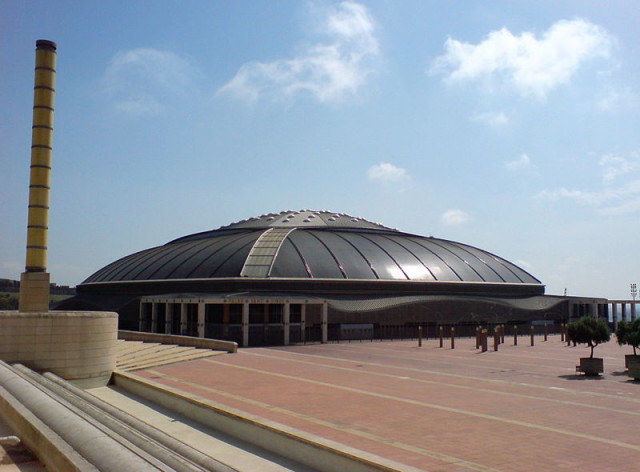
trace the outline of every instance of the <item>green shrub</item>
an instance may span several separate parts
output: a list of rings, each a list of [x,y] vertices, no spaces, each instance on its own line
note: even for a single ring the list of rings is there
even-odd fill
[[[19,301],[18,294],[14,293],[0,293],[0,310],[18,310]]]
[[[628,345],[632,346],[635,355],[637,355],[637,351],[640,347],[640,317],[630,323],[623,321],[619,322],[616,332],[617,341],[619,345]]]
[[[611,334],[608,326],[606,322],[592,317],[582,317],[579,321],[571,323],[567,326],[567,333],[570,339],[576,343],[581,344],[587,344],[591,349],[591,353],[590,357],[593,358],[594,348],[598,345],[609,341]],[[628,339],[628,334],[623,336]]]
[[[620,321],[615,332],[617,343],[621,346],[625,345],[627,344],[626,339],[627,334],[629,330],[629,325],[630,324],[625,321]]]

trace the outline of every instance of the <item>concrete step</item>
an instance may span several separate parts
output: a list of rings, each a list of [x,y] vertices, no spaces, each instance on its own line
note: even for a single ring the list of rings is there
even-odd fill
[[[127,341],[119,340],[116,356],[116,370],[125,371],[131,371],[148,368],[212,356],[224,354],[226,352],[185,346],[169,345],[136,341]]]
[[[144,350],[151,350],[162,345],[158,343],[144,343],[141,341],[128,341],[118,340],[118,343],[116,347],[116,352],[120,355],[125,356],[132,353],[140,352]]]
[[[168,346],[164,347],[151,350],[138,351],[127,353],[126,355],[117,357],[117,361],[119,365],[124,365],[132,362],[150,360],[150,359],[167,358],[174,355],[177,356],[183,353],[193,351],[196,349],[192,347]]]
[[[184,353],[179,356],[173,356],[166,358],[160,358],[139,363],[132,363],[126,366],[117,367],[117,370],[128,372],[165,365],[208,357],[226,354],[226,353],[212,351],[210,352],[199,350],[191,353]]]

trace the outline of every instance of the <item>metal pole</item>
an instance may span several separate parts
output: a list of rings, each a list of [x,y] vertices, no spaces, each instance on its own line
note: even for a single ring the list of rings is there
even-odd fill
[[[52,162],[53,128],[55,93],[56,63],[56,43],[46,40],[37,40],[36,49],[33,114],[28,218],[25,272],[21,275],[21,285],[19,305],[19,312],[47,312],[49,308],[49,275],[46,270],[48,237],[50,177]]]
[[[534,346],[534,341],[535,329],[534,325],[531,325],[530,331],[531,341],[531,346]]]

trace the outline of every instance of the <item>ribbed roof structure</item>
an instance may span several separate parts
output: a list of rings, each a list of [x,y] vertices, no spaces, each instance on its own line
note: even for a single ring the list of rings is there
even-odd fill
[[[538,280],[515,264],[483,250],[457,242],[409,234],[345,214],[323,211],[301,210],[267,214],[251,218],[210,231],[185,236],[158,247],[144,250],[113,262],[89,277],[83,284],[153,280],[239,278],[262,279],[288,279],[406,280],[411,281],[500,283],[519,284],[541,284]]]

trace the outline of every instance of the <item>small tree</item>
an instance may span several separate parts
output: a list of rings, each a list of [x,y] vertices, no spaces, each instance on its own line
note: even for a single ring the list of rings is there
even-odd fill
[[[623,321],[619,323],[616,332],[617,341],[620,346],[627,344],[633,347],[634,355],[637,355],[637,351],[640,347],[640,318],[639,318],[630,323]]]
[[[594,348],[598,345],[609,341],[611,334],[608,326],[606,322],[590,317],[582,317],[579,321],[571,323],[567,326],[567,334],[571,340],[579,344],[587,344],[591,349],[590,358],[593,358]],[[625,339],[628,339],[628,335],[625,335]]]
[[[629,331],[630,325],[625,321],[620,321],[615,332],[616,338],[618,345],[623,346],[627,344],[627,335]],[[634,348],[634,356],[635,354],[635,346]]]

